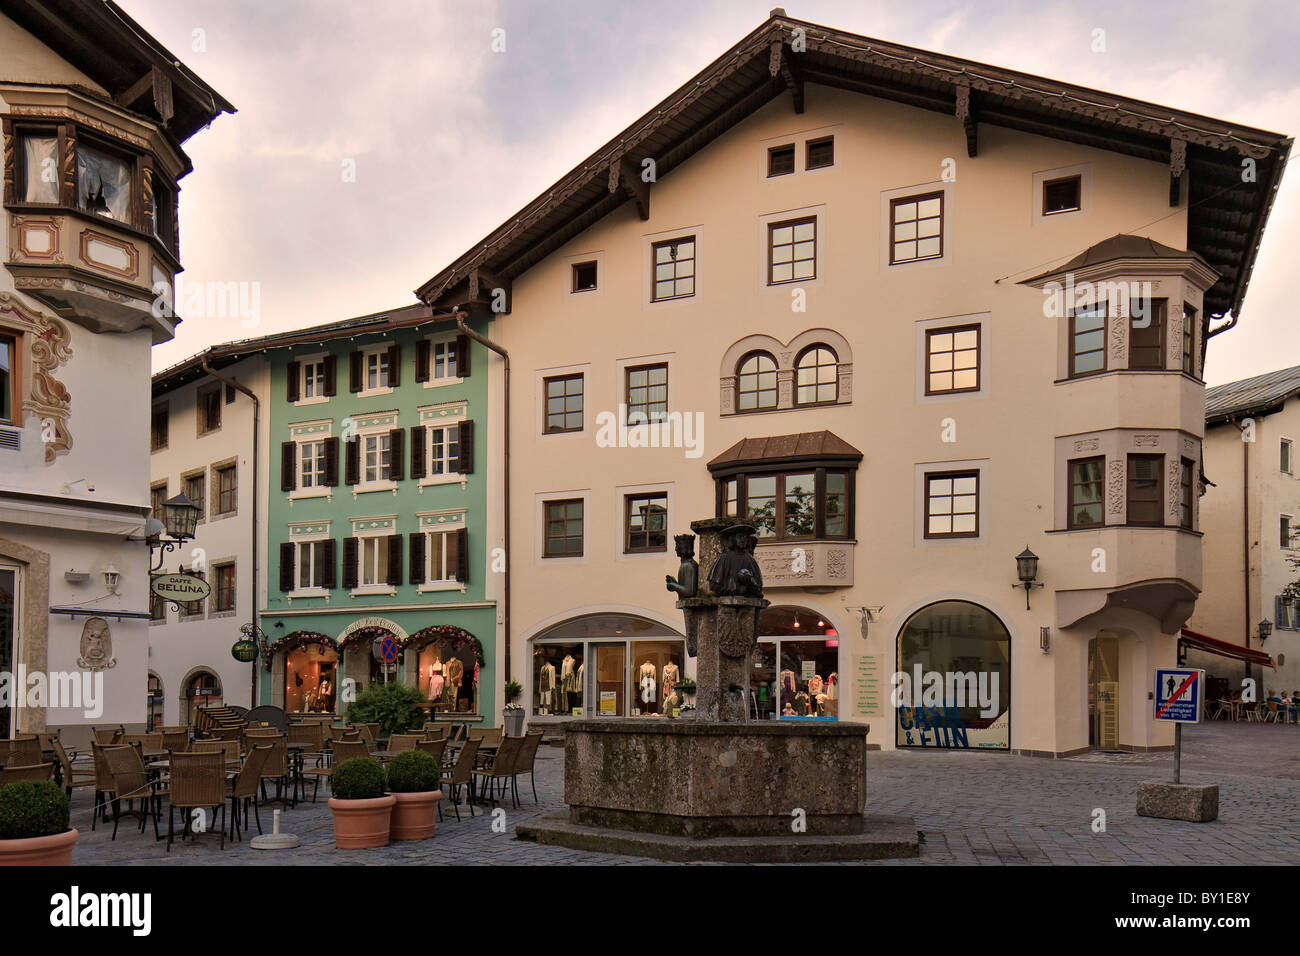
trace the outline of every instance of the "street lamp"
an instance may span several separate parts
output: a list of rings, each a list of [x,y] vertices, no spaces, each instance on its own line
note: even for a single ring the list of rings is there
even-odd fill
[[[1258,631],[1261,643],[1266,640],[1271,634],[1273,630],[1273,624],[1267,619],[1262,619],[1258,625]]]
[[[179,545],[193,538],[200,508],[182,492],[163,503],[163,521],[151,516],[146,522],[143,538],[151,550],[151,562],[150,573],[154,574],[161,569],[164,557],[168,553],[176,550]],[[168,540],[162,537],[164,531],[169,535]],[[142,540],[137,537],[130,540]]]
[[[1025,550],[1015,557],[1018,576],[1021,583],[1012,587],[1023,587],[1026,592],[1026,609],[1030,610],[1029,593],[1033,587],[1043,587],[1042,583],[1036,583],[1038,563],[1038,557],[1026,546]]]

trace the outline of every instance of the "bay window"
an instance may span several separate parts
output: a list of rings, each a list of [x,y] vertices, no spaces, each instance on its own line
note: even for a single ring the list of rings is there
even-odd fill
[[[718,516],[748,523],[756,528],[760,539],[769,541],[802,539],[847,538],[852,534],[851,497],[852,483],[849,470],[811,467],[805,469],[763,473],[748,473],[723,478],[717,482]]]

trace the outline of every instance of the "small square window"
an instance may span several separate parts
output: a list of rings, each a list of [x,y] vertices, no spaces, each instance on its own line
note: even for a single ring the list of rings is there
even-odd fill
[[[1098,527],[1104,525],[1103,503],[1104,481],[1103,475],[1104,457],[1087,458],[1069,462],[1069,498],[1068,527],[1073,528]]]
[[[927,194],[891,200],[891,220],[890,265],[939,258],[943,256],[943,192]]]
[[[816,217],[769,224],[769,269],[768,284],[772,285],[816,278]]]
[[[979,353],[980,349],[980,327],[976,325],[927,330],[927,346],[926,395],[953,392],[978,391],[980,384]]]
[[[806,145],[806,157],[805,170],[828,167],[834,165],[834,136],[829,136],[822,138],[808,141]]]
[[[625,553],[665,551],[667,546],[667,496],[664,492],[641,495],[629,495],[625,497],[626,506],[625,523]]]
[[[695,241],[693,235],[657,243],[652,246],[654,277],[653,302],[693,296],[695,292]]]
[[[769,149],[768,156],[768,178],[794,173],[795,148],[793,143]]]
[[[979,472],[974,472],[926,473],[926,516],[925,537],[976,537],[979,533],[978,511],[979,487]]]
[[[544,556],[551,557],[582,556],[583,552],[584,503],[581,498],[545,502]]]
[[[1043,215],[1077,211],[1081,210],[1081,177],[1077,175],[1043,182]]]
[[[572,265],[572,292],[591,291],[597,289],[597,262],[589,261]]]
[[[545,419],[544,434],[552,434],[582,431],[584,414],[583,401],[584,375],[579,373],[573,375],[550,377],[544,378],[545,400]]]

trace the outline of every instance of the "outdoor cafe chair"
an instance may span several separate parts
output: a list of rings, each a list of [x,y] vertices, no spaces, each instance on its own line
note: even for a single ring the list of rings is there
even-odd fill
[[[236,740],[196,740],[190,746],[190,752],[197,753],[206,753],[219,752],[223,754],[223,759],[229,764],[238,765],[240,758],[240,742]]]
[[[239,771],[229,783],[231,823],[231,834],[234,839],[240,840],[241,818],[243,822],[243,829],[247,830],[247,817],[250,800],[259,834],[263,833],[257,806],[257,794],[267,762],[271,759],[274,748],[271,743],[257,743],[250,749]]]
[[[517,760],[525,742],[525,737],[506,736],[501,742],[495,754],[491,756],[483,768],[473,770],[473,775],[479,779],[479,797],[488,796],[492,803],[496,803],[496,784],[501,783],[501,796],[504,797],[507,787],[511,792],[512,806],[518,807],[516,780]]]
[[[416,742],[422,739],[424,735],[420,734],[405,733],[403,734],[394,734],[390,736],[387,749],[393,752],[402,752],[416,749]]]
[[[17,734],[9,739],[0,739],[0,765],[8,766],[12,764],[25,766],[41,763],[41,746],[39,738],[34,734]]]
[[[182,729],[178,731],[171,731],[165,730],[160,733],[161,739],[160,747],[151,749],[157,749],[183,751],[188,747],[189,741],[189,735],[188,730]]]
[[[341,762],[354,757],[370,757],[371,745],[361,738],[353,740],[337,740],[333,742],[331,748],[334,755],[334,761],[335,765]]]
[[[222,814],[219,845],[224,850],[225,822],[225,809],[227,790],[224,754],[217,752],[172,752],[169,757],[170,777],[169,821],[167,851],[169,853],[174,839],[175,810],[182,810],[182,839],[191,832],[192,814],[184,811],[196,809],[210,810],[214,819],[219,808]]]
[[[433,739],[431,740],[426,738],[415,741],[415,748],[431,755],[440,768],[443,763],[444,756],[448,742],[445,738]]]
[[[102,816],[103,822],[108,823],[108,803],[116,799],[116,791],[113,776],[103,752],[107,746],[92,742],[92,753],[96,787],[92,812],[92,831],[95,830],[97,820]]]
[[[56,736],[53,741],[53,748],[61,770],[62,784],[66,794],[71,798],[74,788],[80,787],[95,786],[96,782],[96,776],[93,764],[88,765],[84,763],[79,767],[63,747],[60,739]]]
[[[130,733],[124,734],[119,742],[125,744],[149,750],[157,750],[162,749],[162,733]]]
[[[115,727],[92,727],[92,731],[94,742],[106,746],[117,742],[124,732],[124,727],[120,725]]]
[[[479,745],[479,740],[469,738],[462,746],[456,763],[450,771],[443,771],[443,783],[451,788],[451,798],[459,822],[459,794],[462,787],[466,788],[471,816],[474,817],[474,790],[473,771]]]
[[[155,802],[164,792],[154,792],[139,748],[131,745],[104,747],[103,754],[113,778],[116,793],[114,804],[113,833],[111,839],[115,840],[122,811],[122,801],[128,805],[124,815],[139,816],[139,830],[143,832],[147,815],[153,817],[155,829],[155,838],[158,838],[158,824]]]
[[[515,767],[515,777],[525,773],[529,775],[534,795],[535,804],[538,800],[535,785],[535,762],[543,734],[541,730],[527,733],[524,738],[525,742],[516,760]]]
[[[0,769],[0,787],[12,783],[27,781],[52,780],[55,764],[51,763],[41,763],[23,766],[15,764],[6,765]]]
[[[270,744],[271,752],[263,766],[260,774],[263,803],[269,802],[266,787],[267,781],[274,781],[276,788],[276,795],[273,799],[284,804],[286,808],[293,806],[296,795],[297,781],[288,757],[286,737],[280,733],[272,737],[249,737],[250,745]],[[286,797],[286,790],[290,795]]]

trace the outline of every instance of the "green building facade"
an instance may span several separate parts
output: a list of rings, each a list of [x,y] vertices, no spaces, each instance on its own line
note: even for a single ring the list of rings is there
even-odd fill
[[[434,321],[428,309],[416,306],[295,333],[293,342],[270,350],[269,465],[266,572],[267,598],[261,624],[268,644],[260,664],[261,700],[295,713],[346,713],[347,703],[374,682],[401,681],[418,689],[434,714],[490,724],[500,705],[496,604],[488,576],[491,563],[487,434],[490,362],[487,350],[460,332],[453,320]],[[485,335],[489,319],[472,319],[468,326]]]

